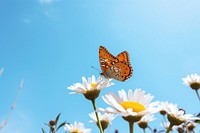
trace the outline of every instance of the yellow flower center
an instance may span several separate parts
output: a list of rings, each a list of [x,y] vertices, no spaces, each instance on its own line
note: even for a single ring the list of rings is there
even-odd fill
[[[75,129],[71,132],[69,133],[82,133],[78,130],[80,129]]]
[[[132,108],[131,109],[135,112],[140,112],[145,110],[146,108],[141,104],[137,102],[129,101],[125,101],[120,104],[124,109]]]
[[[92,88],[94,88],[98,85],[94,83],[93,83],[91,84],[90,84]]]

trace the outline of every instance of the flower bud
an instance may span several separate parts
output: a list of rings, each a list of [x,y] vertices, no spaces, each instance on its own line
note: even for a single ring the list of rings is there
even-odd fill
[[[56,123],[56,121],[55,120],[51,120],[49,123],[50,126],[54,126]]]

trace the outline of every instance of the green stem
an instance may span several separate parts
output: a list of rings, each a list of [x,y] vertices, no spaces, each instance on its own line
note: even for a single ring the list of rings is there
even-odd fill
[[[195,90],[196,93],[199,100],[200,102],[200,96],[198,92],[198,90]]]
[[[170,124],[166,132],[167,133],[168,133],[172,130],[173,124],[170,123]]]
[[[144,133],[146,133],[145,127],[143,130]]]
[[[129,125],[130,133],[134,133],[134,129],[133,131],[134,127],[134,123],[133,122],[129,122]]]
[[[90,101],[92,101],[92,102],[95,113],[99,127],[100,131],[100,133],[103,133],[103,131],[100,120],[99,119],[98,113],[96,112],[97,108],[96,110],[96,104],[95,99]]]

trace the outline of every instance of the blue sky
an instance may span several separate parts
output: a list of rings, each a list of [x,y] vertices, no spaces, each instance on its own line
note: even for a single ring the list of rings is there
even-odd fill
[[[182,84],[182,78],[189,74],[195,73],[200,74],[200,64],[199,60],[200,54],[200,24],[200,1],[196,0],[147,0],[149,1],[142,0],[138,1],[130,0],[109,0],[111,1],[101,0],[93,1],[87,0],[83,1],[79,0],[67,1],[69,0],[0,0],[0,7],[0,68],[4,68],[4,71],[0,78],[1,97],[0,98],[0,120],[2,121],[6,116],[15,98],[20,81],[24,78],[24,85],[16,107],[7,125],[0,132],[5,133],[37,133],[41,132],[41,128],[46,126],[43,124],[54,118],[57,114],[61,112],[61,121],[65,120],[72,123],[76,120],[85,123],[87,127],[92,128],[93,132],[97,132],[97,128],[92,124],[87,122],[90,120],[88,114],[92,112],[92,107],[90,102],[85,100],[82,95],[68,95],[70,91],[66,88],[76,82],[81,82],[81,76],[88,77],[92,75],[99,76],[99,72],[90,67],[93,66],[100,69],[99,63],[98,50],[99,46],[103,44],[114,56],[122,51],[126,50],[130,53],[130,58],[134,71],[133,76],[125,83],[114,81],[115,85],[102,91],[102,95],[112,91],[116,94],[119,89],[130,89],[141,88],[147,92],[155,96],[154,101],[168,101],[176,103],[188,113],[198,113],[200,109],[198,100],[194,92]],[[122,132],[128,132],[128,124],[118,117],[113,123],[108,132],[112,132],[117,128]],[[96,104],[100,107],[107,107],[100,96]],[[160,127],[161,119],[157,119],[154,124],[152,122],[153,127]],[[141,132],[136,125],[136,131]]]

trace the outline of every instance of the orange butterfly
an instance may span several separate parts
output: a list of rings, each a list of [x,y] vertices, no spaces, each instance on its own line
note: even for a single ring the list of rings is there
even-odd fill
[[[130,63],[128,51],[124,51],[117,55],[116,57],[111,54],[110,53],[105,47],[101,46],[99,48],[99,58],[100,64],[102,71],[101,75],[102,75],[106,78],[112,78],[121,81],[125,81],[132,76],[132,72],[133,70]]]

